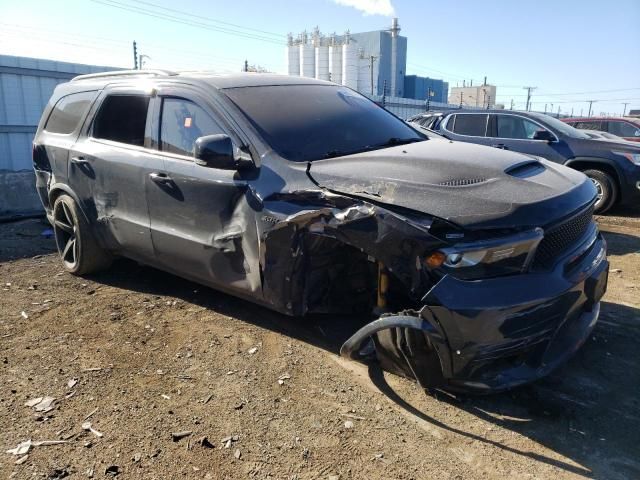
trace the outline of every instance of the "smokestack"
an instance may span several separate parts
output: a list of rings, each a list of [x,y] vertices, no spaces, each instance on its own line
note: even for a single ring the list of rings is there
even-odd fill
[[[397,64],[398,49],[397,42],[397,37],[399,36],[400,28],[397,17],[392,19],[392,23],[390,31],[391,33],[391,96],[398,96],[397,87],[397,79],[398,75]]]

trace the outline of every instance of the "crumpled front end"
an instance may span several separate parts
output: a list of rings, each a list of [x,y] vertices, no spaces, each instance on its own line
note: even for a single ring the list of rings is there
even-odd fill
[[[482,235],[465,230],[466,236],[453,224],[434,217],[417,219],[408,212],[391,211],[384,206],[325,192],[276,195],[264,200],[264,220],[270,223],[262,235],[261,261],[265,299],[271,307],[291,315],[364,313],[378,318],[362,327],[342,346],[341,355],[358,361],[375,357],[385,370],[416,379],[424,388],[437,387],[487,393],[508,388],[542,377],[571,356],[588,337],[599,315],[599,301],[606,288],[608,269],[605,243],[592,218],[592,209],[588,204],[549,227]],[[430,263],[438,251],[447,259],[438,266]]]

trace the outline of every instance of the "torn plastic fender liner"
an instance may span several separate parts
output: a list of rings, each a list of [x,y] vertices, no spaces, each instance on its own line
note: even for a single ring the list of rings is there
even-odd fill
[[[395,315],[382,317],[362,327],[343,344],[340,350],[340,356],[354,360],[361,360],[365,358],[361,352],[365,342],[371,337],[375,346],[376,355],[382,369],[396,374],[415,379],[424,389],[438,386],[444,383],[441,353],[446,357],[445,339],[436,327],[422,317],[424,309],[419,312],[409,312],[412,314]]]

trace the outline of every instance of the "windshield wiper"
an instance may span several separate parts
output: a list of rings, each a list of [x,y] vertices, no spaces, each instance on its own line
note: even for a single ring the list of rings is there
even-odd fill
[[[365,147],[350,151],[332,150],[328,151],[321,157],[326,159],[350,155],[383,148],[418,142],[426,140],[422,138],[409,138],[403,139],[395,137],[390,137],[387,141],[380,144],[363,146]]]
[[[370,148],[375,148],[388,147],[407,144],[423,141],[426,139],[413,137],[414,138],[407,138],[403,139],[395,137],[391,137],[385,142],[373,146]]]

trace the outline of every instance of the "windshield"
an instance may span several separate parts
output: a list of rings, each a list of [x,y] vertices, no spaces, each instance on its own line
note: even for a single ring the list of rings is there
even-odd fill
[[[558,131],[564,135],[574,138],[585,139],[590,139],[591,137],[570,125],[550,116],[549,115],[531,112],[526,112],[531,116],[541,121],[546,123],[549,127],[554,129]]]
[[[333,85],[289,85],[230,88],[223,91],[244,114],[268,144],[283,158],[294,161],[310,161],[426,140],[425,136],[365,97],[347,88]]]

